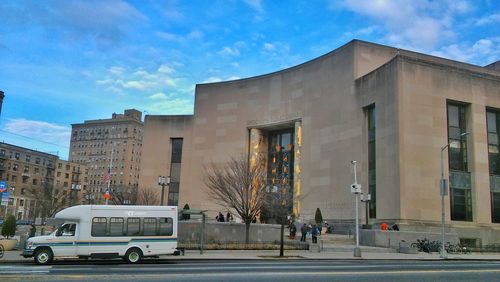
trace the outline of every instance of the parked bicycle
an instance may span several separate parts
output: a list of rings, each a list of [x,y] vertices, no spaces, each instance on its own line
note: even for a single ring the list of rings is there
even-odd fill
[[[445,245],[445,248],[448,253],[453,254],[469,254],[471,253],[470,249],[466,246],[462,244],[458,243],[459,244],[452,244],[449,242],[448,241]]]
[[[411,244],[411,247],[416,249],[420,252],[425,252],[430,253],[435,252],[439,252],[439,251],[441,247],[441,242],[437,241],[431,241],[426,238],[422,239],[424,240],[417,239],[417,241]]]

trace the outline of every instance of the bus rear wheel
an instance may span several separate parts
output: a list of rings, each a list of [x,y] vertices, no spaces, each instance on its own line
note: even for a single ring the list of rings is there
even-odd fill
[[[136,248],[130,248],[126,253],[124,259],[129,263],[137,263],[141,260],[142,256],[142,252],[140,249]]]
[[[35,263],[39,265],[45,265],[49,264],[52,260],[53,259],[53,255],[52,251],[48,248],[43,248],[36,251],[34,257]]]

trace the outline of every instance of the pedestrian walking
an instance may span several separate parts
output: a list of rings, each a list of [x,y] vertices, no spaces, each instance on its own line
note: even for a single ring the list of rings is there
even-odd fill
[[[290,232],[289,230],[290,236],[288,237],[292,240],[295,240],[296,232],[296,227],[294,223],[292,222],[290,226]]]

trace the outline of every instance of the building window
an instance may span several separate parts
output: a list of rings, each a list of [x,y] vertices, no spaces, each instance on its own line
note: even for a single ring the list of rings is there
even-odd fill
[[[268,184],[273,187],[273,191],[280,188],[292,189],[293,185],[294,167],[294,152],[293,148],[294,138],[294,129],[286,129],[288,130],[280,131],[270,132],[268,136],[269,143],[268,172]]]
[[[26,162],[28,162],[29,163],[31,159],[31,156],[30,155],[26,155],[26,159],[25,157]]]
[[[168,205],[177,206],[178,204],[179,193],[181,165],[182,156],[183,140],[182,138],[171,138],[171,158],[170,175],[171,181],[169,186],[168,201]]]
[[[455,103],[448,103],[447,107],[448,123],[448,152],[450,176],[450,194],[451,220],[472,221],[472,204],[471,189],[470,174],[468,170],[467,143],[467,138],[462,136],[467,132],[466,115],[466,105]]]
[[[500,146],[499,147],[500,129],[500,110],[493,110],[487,109],[487,124],[488,146],[489,164],[490,182],[491,204],[491,215],[493,223],[500,223],[500,156],[499,152]]]
[[[369,203],[369,218],[376,218],[376,206],[377,202],[376,191],[376,115],[375,106],[373,105],[367,108],[366,110],[368,129],[367,127],[368,133],[368,191],[371,196],[371,200]]]

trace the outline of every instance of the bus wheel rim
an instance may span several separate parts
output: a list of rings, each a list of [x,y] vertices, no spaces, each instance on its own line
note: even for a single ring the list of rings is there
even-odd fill
[[[136,252],[131,252],[129,256],[129,260],[132,262],[137,262],[139,258],[139,254]]]
[[[38,260],[40,263],[44,263],[47,262],[49,257],[47,253],[43,252],[38,255]]]

